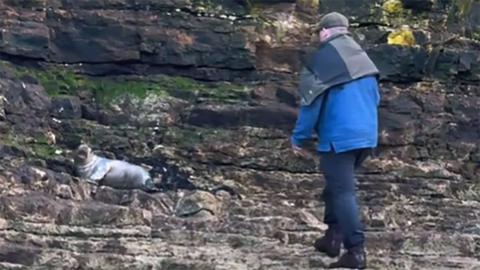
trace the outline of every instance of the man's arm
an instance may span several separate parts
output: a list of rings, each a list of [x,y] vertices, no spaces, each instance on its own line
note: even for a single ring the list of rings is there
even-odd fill
[[[320,114],[322,103],[325,96],[322,94],[314,100],[314,102],[309,105],[303,105],[300,107],[299,114],[297,120],[296,125],[292,133],[291,140],[292,145],[297,147],[301,147],[303,141],[312,139],[312,133],[318,121]]]

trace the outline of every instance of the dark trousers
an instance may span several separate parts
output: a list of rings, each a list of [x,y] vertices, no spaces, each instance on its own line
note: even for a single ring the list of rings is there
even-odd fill
[[[341,153],[327,152],[329,153],[320,153],[321,157],[321,163],[320,167],[324,174],[326,183],[322,196],[325,203],[325,212],[324,221],[330,228],[334,228],[342,232],[343,237],[344,247],[347,249],[364,244],[364,238],[363,225],[360,219],[360,216],[355,189],[355,184],[356,180],[354,174],[355,169],[361,165],[371,152],[371,149],[360,149]]]

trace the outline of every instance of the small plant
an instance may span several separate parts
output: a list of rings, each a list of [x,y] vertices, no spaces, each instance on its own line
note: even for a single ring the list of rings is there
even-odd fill
[[[458,11],[458,13],[461,17],[465,17],[470,11],[474,0],[455,0],[454,3]]]
[[[474,30],[469,28],[471,28],[468,22],[468,18],[470,15],[473,3],[479,0],[453,0],[448,10],[447,20],[446,21],[447,25],[452,24],[457,24],[461,27],[461,31],[463,35],[471,34],[470,36],[475,39],[474,33],[470,33]]]
[[[480,41],[480,31],[479,31],[472,33],[472,38],[478,41]]]

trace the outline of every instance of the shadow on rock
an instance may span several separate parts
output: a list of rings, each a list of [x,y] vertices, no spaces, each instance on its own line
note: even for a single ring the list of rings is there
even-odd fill
[[[169,193],[161,193],[151,194],[138,190],[121,190],[115,189],[108,187],[104,186],[98,188],[95,195],[95,200],[97,200],[109,204],[113,204],[125,206],[134,207],[150,210],[154,214],[163,214],[170,215],[173,211],[174,206],[174,202]]]

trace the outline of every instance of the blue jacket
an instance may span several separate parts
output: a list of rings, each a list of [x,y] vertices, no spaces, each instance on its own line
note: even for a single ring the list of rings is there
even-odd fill
[[[310,105],[301,105],[295,128],[291,137],[292,144],[301,147],[302,141],[312,139],[312,134],[314,130],[318,137],[318,142],[317,151],[324,152],[334,151],[338,153],[361,148],[373,148],[377,146],[378,140],[378,115],[377,110],[380,99],[379,86],[375,76],[367,76],[344,84],[332,87],[314,100]]]

